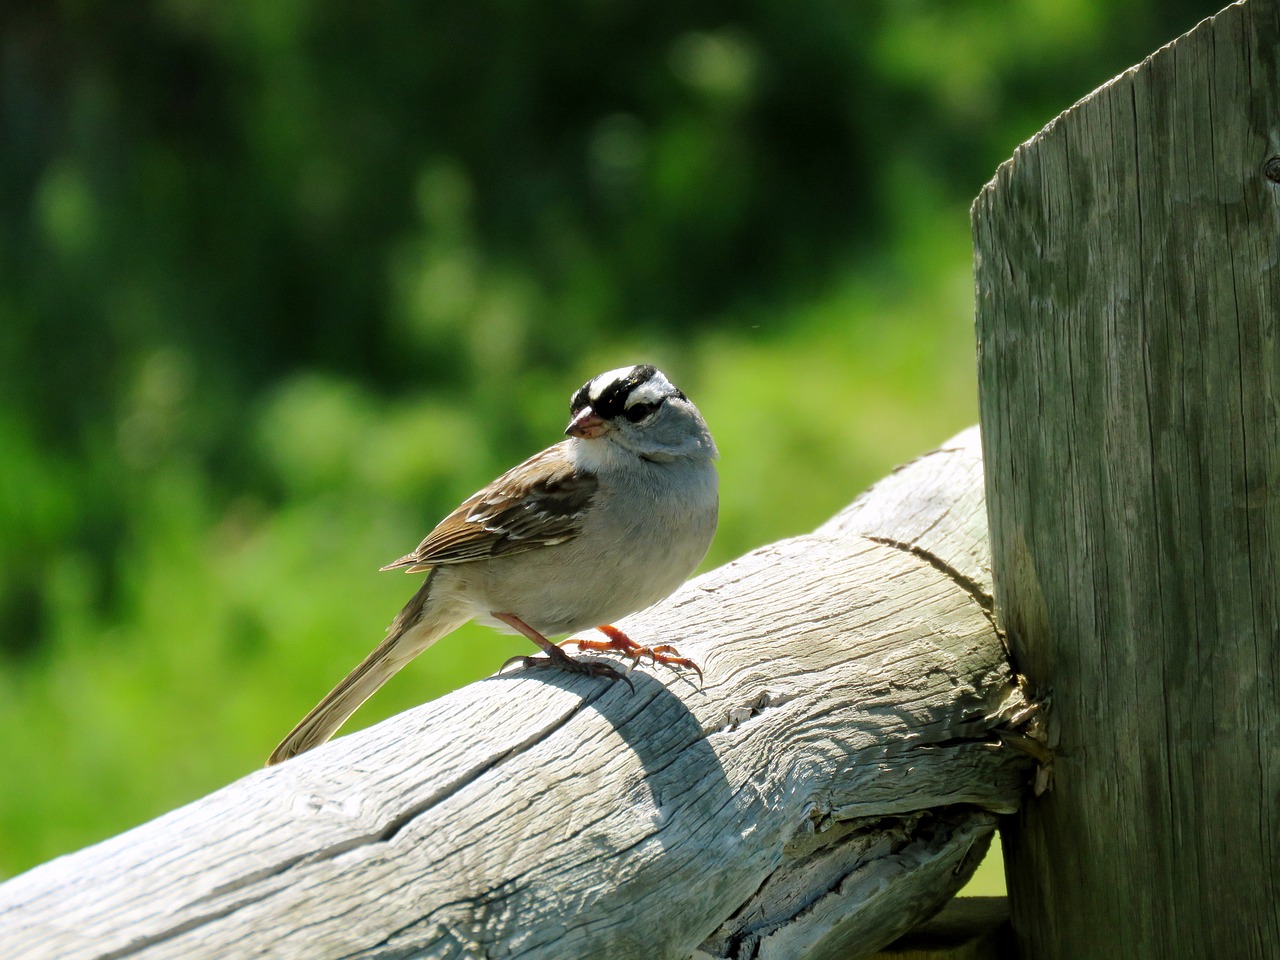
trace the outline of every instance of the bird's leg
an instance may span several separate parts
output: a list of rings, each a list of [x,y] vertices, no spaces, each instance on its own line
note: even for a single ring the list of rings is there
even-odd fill
[[[563,642],[575,644],[579,649],[603,652],[618,652],[636,662],[647,655],[653,663],[662,663],[695,671],[701,680],[703,676],[702,671],[695,662],[680,655],[678,649],[668,643],[649,647],[638,644],[630,638],[621,630],[611,625],[602,625],[594,628],[606,637],[606,641],[585,640],[572,638]]]
[[[492,616],[505,623],[536,644],[547,654],[546,658],[518,655],[505,661],[499,672],[516,661],[526,668],[557,666],[568,671],[593,676],[604,676],[624,680],[634,692],[634,686],[626,675],[608,663],[577,659],[569,655],[558,646],[515,615],[493,612]]]

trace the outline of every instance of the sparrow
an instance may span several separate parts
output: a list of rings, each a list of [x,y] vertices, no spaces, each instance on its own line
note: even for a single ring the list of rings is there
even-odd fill
[[[358,707],[399,670],[437,640],[471,620],[530,638],[546,655],[512,657],[527,668],[554,667],[590,675],[626,677],[608,663],[571,656],[547,637],[596,628],[606,640],[569,640],[581,650],[608,651],[701,671],[671,645],[641,646],[610,624],[667,596],[688,578],[709,548],[718,519],[717,447],[698,408],[661,372],[647,363],[608,371],[588,381],[571,396],[567,438],[528,458],[467,499],[428,534],[414,551],[381,568],[426,575],[420,587],[391,623],[385,639],[300,721],[270,756],[270,766],[326,742]]]

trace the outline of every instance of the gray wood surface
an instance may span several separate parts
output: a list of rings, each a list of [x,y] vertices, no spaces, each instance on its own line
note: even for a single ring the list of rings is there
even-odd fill
[[[1280,330],[1280,187],[1265,174],[1280,151],[1280,6],[1276,0],[1249,0],[1224,11],[1086,98],[1021,147],[974,203],[981,404],[999,614],[1020,669],[1052,700],[1047,722],[1056,743],[1052,790],[1026,807],[1005,839],[1014,922],[1024,955],[1042,960],[1095,958],[1280,957]]]
[[[1000,739],[1025,713],[992,619],[977,429],[892,475],[815,534],[771,545],[693,581],[666,602],[621,624],[634,638],[677,643],[706,670],[703,688],[666,670],[637,669],[634,695],[622,683],[549,671],[492,677],[271,769],[260,770],[192,805],[0,885],[0,940],[5,958],[455,957],[590,958],[854,958],[871,953],[942,906],[980,860],[999,813],[1015,810],[1029,778],[1030,761]]]

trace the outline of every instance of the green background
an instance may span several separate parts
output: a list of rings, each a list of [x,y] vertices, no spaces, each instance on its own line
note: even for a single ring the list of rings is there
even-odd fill
[[[283,733],[376,642],[414,583],[376,568],[412,548],[437,519],[499,471],[560,437],[571,391],[596,372],[636,361],[657,362],[700,405],[722,449],[722,517],[707,567],[820,523],[876,478],[976,420],[968,204],[999,163],[1057,112],[1209,14],[1217,5],[1178,0],[768,0],[657,5],[636,0],[403,0],[358,4],[305,0],[12,1],[0,7],[0,762],[0,877],[120,831],[256,769]],[[467,626],[407,669],[353,719],[364,726],[489,672],[527,644]],[[1000,890],[1000,871],[989,858],[976,889]]]

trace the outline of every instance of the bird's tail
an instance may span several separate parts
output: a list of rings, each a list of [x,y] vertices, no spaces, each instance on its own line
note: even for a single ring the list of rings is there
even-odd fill
[[[399,613],[389,628],[387,637],[303,718],[274,750],[267,761],[269,767],[326,742],[357,709],[390,678],[431,644],[460,625],[466,618],[423,617],[434,574],[434,569],[413,597]]]

